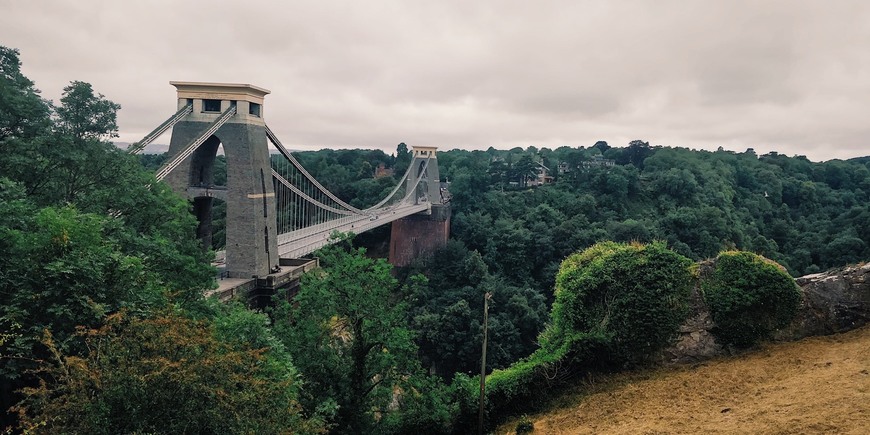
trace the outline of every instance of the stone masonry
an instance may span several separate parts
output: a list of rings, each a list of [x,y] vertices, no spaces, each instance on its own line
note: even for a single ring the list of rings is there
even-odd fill
[[[433,204],[431,215],[412,215],[392,222],[389,256],[389,263],[396,267],[404,267],[409,265],[415,258],[431,254],[437,249],[446,245],[450,234],[450,224],[451,210],[449,205]]]
[[[860,264],[831,270],[821,273],[804,276],[796,279],[802,295],[802,299],[795,317],[790,325],[774,334],[773,339],[780,341],[790,341],[816,335],[825,335],[843,332],[858,328],[870,323],[870,264]],[[663,351],[662,361],[666,363],[677,363],[696,362],[725,354],[729,351],[716,341],[712,331],[715,325],[700,293],[700,289],[696,286],[692,293],[690,318],[681,326],[678,338],[673,345]],[[702,276],[713,266],[711,261],[700,262],[700,271]]]
[[[211,238],[211,209],[214,198],[201,196],[202,189],[195,189],[213,184],[213,167],[218,145],[222,145],[227,161],[227,194],[226,260],[228,276],[236,278],[264,277],[279,263],[275,222],[275,202],[265,124],[262,118],[262,99],[269,91],[249,85],[182,82],[171,82],[178,90],[178,107],[193,103],[193,113],[174,126],[169,151],[170,156],[179,152],[188,144],[203,134],[210,124],[232,105],[236,105],[237,114],[221,127],[183,163],[165,178],[178,194],[191,196],[195,213],[200,220],[198,235],[206,244]],[[204,100],[220,100],[220,112],[204,111]]]

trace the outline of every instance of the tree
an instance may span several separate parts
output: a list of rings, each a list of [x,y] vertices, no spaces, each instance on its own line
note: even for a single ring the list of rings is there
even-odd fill
[[[81,213],[70,207],[37,209],[23,200],[0,202],[0,235],[3,240],[0,261],[0,326],[7,328],[17,324],[20,335],[0,348],[4,357],[0,362],[0,374],[4,379],[17,380],[33,367],[33,359],[43,356],[39,341],[44,329],[51,330],[55,336],[55,343],[62,352],[75,354],[83,349],[74,334],[77,326],[96,327],[104,320],[105,316],[123,307],[138,313],[166,304],[165,291],[154,272],[147,269],[139,258],[124,254],[114,240],[104,237],[107,218],[97,215]]]
[[[338,409],[335,422],[337,433],[370,433],[377,422],[374,415],[392,411],[390,404],[394,399],[394,392],[418,371],[412,334],[407,327],[407,308],[400,295],[397,281],[390,274],[391,266],[384,260],[366,258],[364,249],[351,249],[346,241],[323,249],[317,253],[323,269],[305,275],[292,305],[285,300],[274,311],[276,333],[294,354],[298,365],[310,386],[307,404],[310,410],[336,403]]]
[[[447,380],[455,373],[468,373],[477,365],[480,358],[480,347],[479,343],[482,336],[482,328],[479,313],[472,313],[467,300],[461,299],[448,307],[435,311],[426,310],[414,318],[413,326],[419,333],[419,341],[421,356],[425,364]],[[467,293],[476,293],[472,291]]]
[[[611,148],[606,141],[598,141],[590,148],[594,148],[599,150],[602,154]]]
[[[538,165],[529,154],[523,154],[517,162],[513,164],[510,170],[511,178],[516,179],[521,186],[526,186],[529,180],[537,178],[537,171]]]
[[[41,98],[33,82],[23,75],[20,70],[19,50],[0,46],[0,145],[5,152],[9,139],[26,139],[34,137],[44,132],[50,124],[49,116],[51,108],[50,104]]]
[[[36,185],[42,187],[38,192],[54,201],[75,202],[104,186],[112,184],[129,173],[130,164],[117,168],[120,150],[106,140],[116,137],[118,128],[116,118],[120,106],[108,100],[101,94],[95,94],[90,84],[74,80],[69,86],[65,87],[60,106],[56,110],[54,134],[50,137],[52,144],[39,150],[46,158],[38,179],[34,180]]]
[[[408,149],[408,146],[403,142],[397,145],[396,157],[394,167],[395,169],[394,176],[398,178],[402,176],[409,166],[411,162],[411,154]]]
[[[532,265],[529,260],[532,256],[534,234],[523,226],[523,222],[506,218],[500,218],[493,223],[491,236],[484,251],[484,258],[492,270],[496,270],[506,276],[515,279],[517,283],[524,277],[529,275]]]
[[[489,167],[487,171],[491,178],[491,183],[501,186],[503,189],[507,176],[508,178],[508,167],[505,161],[498,159],[500,160],[492,160]]]
[[[32,83],[20,74],[17,51],[0,48],[3,72],[0,76],[0,124],[2,149],[0,159],[0,255],[0,330],[15,332],[0,339],[0,402],[4,411],[18,399],[12,391],[35,381],[32,372],[36,360],[47,356],[39,341],[44,329],[52,330],[57,348],[67,356],[82,356],[86,349],[74,329],[79,326],[98,328],[107,317],[123,308],[139,316],[172,302],[183,308],[195,309],[202,300],[202,291],[214,284],[214,270],[195,238],[196,219],[188,212],[188,203],[142,169],[135,156],[130,156],[105,141],[117,132],[115,113],[119,106],[94,93],[90,85],[78,81],[66,88],[60,109],[49,119],[52,107],[40,99]]]
[[[425,366],[445,379],[451,379],[457,373],[469,373],[479,369],[480,343],[482,337],[481,314],[483,310],[483,294],[491,293],[489,334],[491,346],[487,361],[488,369],[504,367],[532,352],[537,347],[536,338],[546,320],[546,303],[543,295],[538,290],[514,286],[501,277],[491,275],[480,253],[468,250],[461,242],[451,241],[428,258],[417,260],[410,273],[423,272],[429,277],[427,285],[418,286],[411,298],[412,324],[417,333],[421,359]]]
[[[652,155],[653,151],[650,147],[649,143],[641,140],[634,140],[630,142],[628,147],[623,155],[627,161],[623,162],[616,162],[622,164],[627,164],[629,163],[640,169],[644,167],[643,163],[646,158]]]
[[[61,106],[57,108],[57,125],[60,132],[70,135],[80,142],[87,140],[94,140],[98,141],[110,139],[118,136],[117,113],[121,106],[105,98],[103,94],[95,93],[92,87],[88,82],[74,81],[64,89],[61,101]]]
[[[825,246],[823,252],[825,252],[827,259],[831,264],[840,265],[844,265],[850,263],[857,263],[867,258],[863,256],[866,251],[866,243],[861,239],[846,231],[845,233],[836,238]]]
[[[115,217],[106,221],[102,228],[103,236],[112,239],[124,254],[138,257],[149,270],[159,272],[159,279],[173,291],[199,291],[213,284],[213,272],[206,255],[195,240],[196,219],[188,212],[187,200],[177,197],[167,186],[155,182],[152,175],[144,171],[135,156],[130,156],[105,140],[117,135],[116,112],[119,106],[93,91],[91,85],[83,82],[72,82],[66,89],[56,114],[53,131],[43,130],[38,136],[15,138],[13,145],[0,154],[0,171],[24,188],[28,202],[40,207],[73,205],[78,212]],[[27,93],[29,81],[23,79],[16,81],[19,93]],[[7,111],[17,113],[20,107],[10,107]],[[16,116],[28,116],[26,111]]]
[[[244,340],[221,341],[213,325],[206,321],[193,321],[170,310],[155,317],[141,319],[122,312],[111,316],[105,325],[95,329],[83,329],[79,333],[87,344],[87,351],[82,357],[65,355],[56,345],[48,333],[43,341],[54,357],[41,366],[42,381],[37,387],[24,389],[25,400],[16,407],[21,418],[20,428],[26,433],[80,433],[103,434],[127,433],[315,433],[320,431],[320,423],[303,418],[298,402],[299,384],[296,372],[282,347],[260,348]],[[225,319],[223,327],[244,328],[246,323],[262,321],[251,316]]]

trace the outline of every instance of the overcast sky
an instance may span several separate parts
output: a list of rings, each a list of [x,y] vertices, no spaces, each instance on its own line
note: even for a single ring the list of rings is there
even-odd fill
[[[70,80],[85,81],[123,107],[119,114],[120,141],[135,142],[175,112],[175,90],[169,80],[248,83],[272,90],[264,105],[265,120],[285,144],[293,148],[380,148],[392,153],[399,142],[453,148],[591,146],[598,139],[622,147],[635,138],[666,146],[743,151],[748,147],[823,160],[870,155],[870,1],[657,0],[641,1],[269,1],[64,1],[0,0],[0,44],[20,49],[24,72],[48,98],[56,101]],[[157,142],[169,143],[168,134]]]

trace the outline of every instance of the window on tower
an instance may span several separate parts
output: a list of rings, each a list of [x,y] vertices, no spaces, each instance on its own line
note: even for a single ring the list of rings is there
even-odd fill
[[[202,112],[221,112],[221,100],[209,99],[203,99],[203,107]]]

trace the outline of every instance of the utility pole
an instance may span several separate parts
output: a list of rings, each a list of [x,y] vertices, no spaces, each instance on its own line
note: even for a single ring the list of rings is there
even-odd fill
[[[487,338],[488,308],[488,303],[492,296],[491,291],[484,294],[484,308],[483,331],[482,356],[481,362],[480,385],[479,408],[479,415],[478,434],[483,435],[484,417],[485,382],[486,364]]]

